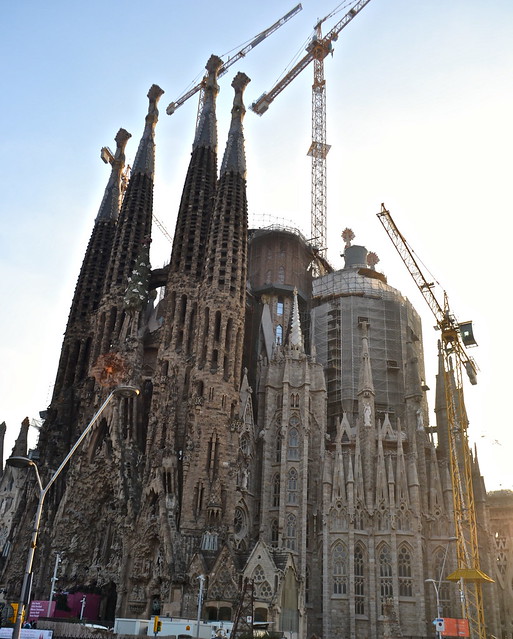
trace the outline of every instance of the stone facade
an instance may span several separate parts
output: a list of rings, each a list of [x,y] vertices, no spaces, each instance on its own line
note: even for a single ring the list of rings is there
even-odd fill
[[[219,174],[217,170],[216,94],[220,60],[213,55],[207,65],[203,103],[180,205],[170,263],[166,269],[151,270],[150,259],[155,133],[161,88],[151,87],[145,126],[127,188],[123,188],[124,148],[130,135],[121,128],[111,160],[112,171],[77,282],[61,354],[53,397],[34,452],[43,480],[47,480],[114,386],[129,383],[140,388],[140,396],[112,401],[46,500],[34,575],[33,596],[47,599],[55,552],[62,553],[59,588],[101,594],[100,618],[168,616],[196,618],[200,583],[204,583],[202,616],[211,620],[233,620],[246,578],[251,581],[255,621],[268,622],[292,639],[325,638],[423,637],[434,634],[430,621],[438,614],[431,582],[455,570],[453,506],[442,392],[437,393],[437,425],[429,426],[420,319],[411,305],[368,263],[365,247],[346,245],[345,268],[335,273],[296,229],[248,229],[243,128],[245,75],[236,75],[231,123]],[[19,591],[37,494],[32,474],[7,466],[0,480],[0,540],[3,546],[1,581],[13,601]],[[492,532],[507,545],[506,527],[490,528],[485,490],[474,460],[483,569],[491,575],[495,559]],[[486,592],[488,633],[498,636],[499,623],[509,639],[512,631],[500,615],[512,607],[506,560],[499,565],[501,594],[499,607],[494,585]],[[439,595],[444,616],[459,616],[458,587],[442,582]],[[20,437],[17,455],[26,454],[26,431]]]

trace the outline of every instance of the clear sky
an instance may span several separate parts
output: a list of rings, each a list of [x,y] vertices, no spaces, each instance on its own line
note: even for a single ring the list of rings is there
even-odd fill
[[[328,256],[335,268],[343,266],[341,230],[352,227],[356,242],[379,254],[378,269],[411,300],[423,317],[430,407],[434,405],[437,336],[432,315],[376,217],[383,201],[418,256],[446,291],[458,320],[472,319],[479,347],[470,352],[480,367],[478,387],[466,386],[471,441],[475,442],[488,489],[513,489],[511,410],[506,400],[511,391],[510,268],[513,124],[513,4],[508,0],[372,0],[341,33],[332,55],[325,60],[328,144]],[[164,89],[157,128],[157,170],[155,186],[155,214],[172,235],[193,138],[197,101],[194,97],[170,117],[164,108],[200,78],[210,53],[234,55],[244,44],[295,6],[295,1],[171,0],[90,0],[86,2],[22,0],[3,5],[0,29],[3,93],[0,144],[1,203],[0,276],[0,419],[8,424],[4,456],[9,455],[23,417],[37,419],[49,402],[73,289],[110,170],[100,159],[101,146],[115,147],[114,136],[121,126],[132,133],[126,157],[132,161],[143,129],[149,87],[155,82]],[[255,224],[271,220],[299,227],[310,234],[310,192],[311,88],[313,72],[311,65],[287,87],[262,118],[248,110],[245,121],[250,219]],[[220,154],[224,149],[233,93],[229,83],[238,70],[252,78],[245,95],[248,105],[271,87],[305,45],[316,21],[336,8],[336,2],[303,0],[303,10],[222,77],[218,106]],[[154,268],[168,261],[171,245],[155,227],[151,258]],[[345,8],[323,26],[325,34],[346,12]],[[38,433],[31,428],[32,444]]]

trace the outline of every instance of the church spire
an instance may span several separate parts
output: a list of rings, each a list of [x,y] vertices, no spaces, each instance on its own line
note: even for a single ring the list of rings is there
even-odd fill
[[[303,351],[304,349],[303,338],[299,313],[299,309],[297,293],[298,293],[296,286],[293,292],[293,304],[291,326],[291,331],[289,340],[289,344],[292,349]]]
[[[250,80],[244,73],[238,73],[232,83],[235,93],[232,110],[232,117],[216,195],[215,208],[209,233],[206,263],[206,277],[204,281],[206,285],[213,285],[242,301],[246,290],[247,218],[246,171],[242,121],[246,110],[243,103],[243,92]]]
[[[111,173],[97,217],[96,222],[100,220],[116,220],[119,214],[121,199],[121,187],[122,175],[125,165],[125,148],[127,143],[131,136],[131,134],[121,127],[115,137],[116,145],[116,150],[114,155],[108,153],[107,160],[111,165]]]
[[[205,268],[199,289],[197,283],[191,291],[195,296],[194,314],[197,319],[195,337],[192,347],[197,355],[188,383],[192,389],[216,385],[207,402],[206,409],[212,411],[199,428],[195,428],[196,419],[200,423],[201,416],[191,416],[186,419],[183,437],[198,441],[191,458],[199,469],[195,477],[190,474],[184,475],[183,493],[192,496],[184,499],[181,519],[182,525],[197,529],[207,525],[220,531],[233,522],[233,509],[237,500],[237,477],[231,470],[237,466],[238,453],[236,446],[229,446],[224,450],[222,468],[213,458],[220,454],[219,443],[228,428],[236,428],[239,413],[245,309],[247,258],[247,203],[245,167],[232,159],[236,148],[238,157],[245,155],[242,131],[242,119],[245,111],[241,94],[249,79],[244,74],[238,74],[232,84],[235,92],[231,123],[223,166],[216,190],[214,207],[209,226],[205,255]],[[216,483],[223,498],[222,507],[219,511],[206,511],[203,506],[200,513],[191,499],[198,481],[213,489],[211,473],[216,469]],[[177,305],[191,306],[184,293]],[[203,445],[204,440],[210,442],[208,446]],[[192,154],[200,151],[200,146]],[[205,495],[208,504],[208,491]]]
[[[153,206],[153,187],[155,146],[154,137],[155,128],[158,118],[157,104],[164,91],[156,85],[152,85],[148,93],[149,105],[145,121],[145,126],[132,169],[130,180],[123,201],[114,239],[104,292],[115,291],[123,295],[127,284],[128,278],[132,271],[141,248],[141,243],[151,236],[151,229]]]
[[[217,129],[216,112],[215,108],[216,104],[216,98],[219,92],[219,87],[217,83],[218,73],[222,65],[222,60],[218,56],[212,55],[209,59],[206,65],[207,75],[205,79],[203,108],[199,116],[195,137],[193,145],[193,150],[199,147],[209,148],[216,152],[217,150]]]
[[[30,423],[28,417],[25,417],[22,422],[19,433],[14,445],[11,456],[14,457],[26,457],[28,449],[28,432]]]
[[[67,332],[75,325],[83,324],[83,320],[98,308],[103,288],[105,275],[112,247],[115,230],[115,224],[119,214],[121,198],[121,183],[122,175],[125,165],[125,146],[132,135],[121,127],[115,137],[116,149],[114,155],[110,154],[108,160],[111,165],[111,172],[84,258],[78,279],[68,321]]]
[[[158,112],[157,105],[160,98],[164,92],[159,86],[154,84],[150,89],[147,95],[149,102],[148,112],[145,119],[145,127],[132,168],[132,175],[139,173],[146,174],[153,182],[155,166],[155,129],[158,119]]]
[[[242,124],[246,110],[243,101],[243,93],[245,88],[250,81],[249,77],[243,73],[239,72],[235,77],[231,85],[235,90],[235,95],[232,110],[232,118],[226,147],[221,168],[221,175],[230,172],[237,173],[245,178],[246,176],[246,164],[244,144],[243,129]]]
[[[191,156],[178,212],[169,269],[169,278],[167,287],[177,291],[183,289],[189,298],[193,291],[188,291],[188,286],[193,286],[195,292],[203,272],[207,235],[212,215],[217,179],[217,140],[216,99],[219,89],[217,82],[217,75],[222,62],[217,56],[211,56],[206,66],[208,74],[205,83],[204,100],[197,127]],[[171,316],[168,321],[174,322]]]
[[[434,410],[436,417],[437,437],[438,447],[441,457],[449,458],[449,446],[448,423],[446,395],[446,387],[444,367],[444,357],[440,340],[438,343],[438,370],[436,378],[435,406]]]

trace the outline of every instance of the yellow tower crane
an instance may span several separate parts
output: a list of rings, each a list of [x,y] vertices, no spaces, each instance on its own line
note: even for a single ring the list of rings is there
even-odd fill
[[[311,194],[311,238],[318,248],[321,256],[326,257],[327,233],[326,215],[327,211],[327,199],[326,158],[330,147],[326,142],[326,85],[324,77],[324,58],[333,51],[333,42],[337,40],[340,32],[371,0],[359,0],[329,32],[323,38],[322,33],[322,23],[338,12],[338,8],[317,22],[314,35],[309,42],[306,48],[307,53],[299,61],[270,91],[263,94],[249,107],[259,115],[265,113],[273,101],[310,63],[314,62],[314,79],[312,87],[312,140],[308,155],[312,157]]]
[[[477,366],[465,351],[466,347],[475,345],[471,322],[459,323],[450,310],[447,295],[444,291],[443,307],[433,293],[434,283],[427,281],[405,238],[400,232],[388,210],[382,204],[378,218],[383,226],[435,317],[437,326],[441,333],[445,394],[447,413],[449,449],[457,546],[458,569],[446,578],[451,581],[459,582],[462,595],[462,615],[468,620],[471,639],[486,639],[486,633],[482,589],[482,583],[494,581],[480,570],[479,551],[472,474],[471,455],[468,440],[468,421],[464,403],[462,369],[466,370],[471,384],[477,384]]]

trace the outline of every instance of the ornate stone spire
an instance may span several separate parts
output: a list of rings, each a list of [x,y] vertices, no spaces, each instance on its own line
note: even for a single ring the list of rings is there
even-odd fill
[[[153,180],[155,164],[155,140],[154,136],[156,124],[158,120],[158,112],[157,105],[160,98],[164,92],[159,86],[154,84],[151,87],[147,95],[149,102],[148,112],[145,121],[145,127],[134,162],[132,170],[132,174],[139,173],[144,173]]]
[[[198,120],[193,146],[193,150],[199,147],[204,147],[217,151],[217,129],[216,112],[215,108],[216,104],[216,98],[219,92],[219,87],[217,83],[217,78],[219,70],[223,63],[218,56],[212,55],[209,59],[206,65],[207,75],[205,80],[204,93],[204,100],[203,107]]]
[[[169,269],[168,289],[183,292],[190,298],[197,294],[197,283],[202,279],[208,230],[212,216],[217,180],[217,129],[215,103],[218,92],[217,74],[222,61],[216,56],[211,56],[206,66],[208,73],[205,83],[204,100],[196,130],[192,152],[178,212]],[[169,326],[176,322],[172,316],[167,319]]]
[[[3,457],[4,445],[4,441],[6,430],[6,425],[5,421],[1,423],[0,424],[0,477],[3,471]]]
[[[20,431],[17,438],[14,446],[12,452],[11,456],[19,456],[26,457],[28,448],[28,439],[29,421],[28,417],[25,417],[21,424]]]
[[[104,157],[103,152],[105,152],[107,157],[106,162],[110,163],[112,168],[111,175],[107,184],[102,202],[100,206],[96,221],[112,219],[117,219],[119,212],[121,201],[121,189],[122,175],[125,165],[125,148],[131,134],[121,127],[115,137],[116,145],[116,150],[114,156],[106,149],[102,149],[102,158]]]
[[[388,508],[389,504],[388,496],[389,496],[386,465],[381,434],[381,429],[378,429],[378,436],[377,457],[375,461],[376,467],[375,503],[375,508],[381,511],[386,504]]]
[[[293,293],[293,307],[292,312],[291,331],[289,340],[289,344],[292,349],[299,350],[303,351],[304,346],[300,320],[297,293],[297,289],[295,286]]]
[[[420,401],[423,395],[421,384],[421,380],[419,372],[419,361],[411,337],[406,344],[406,353],[407,357],[406,361],[405,382],[405,398]]]
[[[436,378],[435,405],[434,410],[436,418],[438,449],[442,457],[449,458],[449,447],[448,424],[446,396],[445,384],[444,359],[441,342],[439,340],[438,345],[438,370]]]
[[[240,174],[245,178],[246,174],[246,165],[243,130],[242,122],[246,111],[243,101],[243,93],[245,88],[250,81],[249,77],[243,73],[239,72],[235,77],[231,85],[235,90],[235,95],[232,110],[232,118],[228,136],[226,148],[221,168],[221,175],[230,171]]]
[[[362,330],[362,354],[359,380],[358,395],[370,393],[373,397],[375,393],[373,384],[372,371],[370,363],[369,345],[368,334],[368,324],[364,322],[361,326]]]
[[[157,103],[163,93],[162,89],[156,85],[152,85],[147,95],[149,100],[148,112],[145,119],[145,126],[133,166],[129,183],[124,197],[116,230],[106,278],[104,293],[115,292],[123,295],[126,289],[128,278],[134,267],[143,241],[151,237],[151,231],[153,207],[153,187],[155,147],[154,132],[158,117]]]

